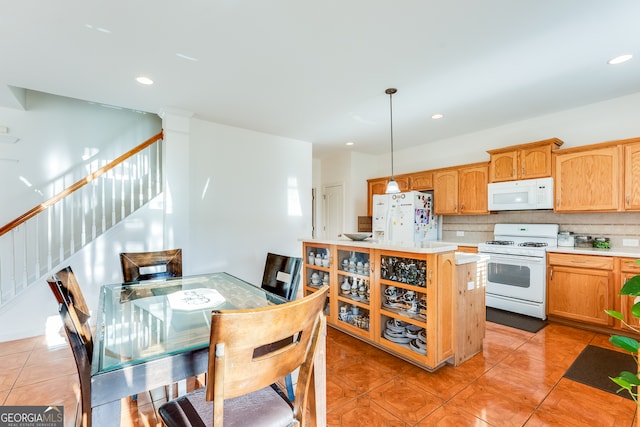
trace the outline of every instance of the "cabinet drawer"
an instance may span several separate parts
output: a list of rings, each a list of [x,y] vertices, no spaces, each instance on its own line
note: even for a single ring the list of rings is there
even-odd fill
[[[620,262],[621,271],[625,273],[631,273],[640,274],[640,266],[636,261],[638,260],[635,258],[622,258],[621,257]]]
[[[548,261],[549,265],[554,265],[582,268],[602,269],[607,270],[613,270],[614,257],[580,255],[564,254],[550,253],[548,256]]]

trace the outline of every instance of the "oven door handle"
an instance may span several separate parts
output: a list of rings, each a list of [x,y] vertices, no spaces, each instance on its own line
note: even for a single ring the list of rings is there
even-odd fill
[[[481,255],[489,255],[489,262],[495,262],[501,260],[517,262],[525,261],[535,263],[545,263],[545,257],[535,257],[523,255],[513,255],[501,254],[482,252],[477,252]]]

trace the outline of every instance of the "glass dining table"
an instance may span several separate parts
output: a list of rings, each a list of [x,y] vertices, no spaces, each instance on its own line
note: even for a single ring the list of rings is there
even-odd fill
[[[208,350],[210,338],[210,321],[212,309],[249,309],[284,303],[285,299],[226,273],[211,273],[198,275],[131,283],[110,284],[102,286],[99,299],[91,371],[91,417],[93,427],[120,425],[121,399],[205,373],[208,365]],[[311,401],[311,410],[315,410],[317,425],[326,426],[326,340],[323,334],[316,356],[314,370],[314,391]]]

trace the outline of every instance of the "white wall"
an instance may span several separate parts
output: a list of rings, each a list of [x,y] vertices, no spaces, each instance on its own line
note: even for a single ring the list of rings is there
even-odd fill
[[[183,247],[183,273],[190,274],[201,272],[225,271],[259,285],[267,251],[300,256],[301,244],[298,239],[311,237],[312,150],[310,143],[224,126],[196,119],[185,119],[182,126],[174,126],[175,121],[164,118],[170,130],[165,133],[167,180],[166,185],[170,190],[67,260],[62,266],[70,265],[78,278],[90,308],[96,311],[99,289],[102,284],[122,281],[118,254],[123,251],[141,251],[158,250],[170,245]],[[57,323],[56,305],[46,283],[42,280],[34,284],[8,306],[0,308],[0,341],[44,334],[48,320]],[[53,334],[59,332],[54,325]]]
[[[396,174],[490,160],[487,150],[556,137],[565,142],[561,148],[566,148],[613,140],[622,139],[640,136],[640,121],[637,116],[640,109],[640,93],[598,103],[514,123],[507,125],[443,140],[400,151],[395,154]],[[378,175],[385,176],[389,172]]]
[[[162,229],[163,213],[163,196],[161,195],[136,212],[72,256],[60,265],[53,268],[52,273],[67,266],[71,266],[79,282],[88,305],[92,311],[97,310],[100,286],[109,283],[117,283],[122,281],[119,253],[126,251],[135,251],[158,250],[163,248],[162,234],[157,231]],[[45,279],[36,282],[0,310],[0,342],[45,334],[47,330],[47,325],[51,325],[50,333],[57,335],[61,324],[57,310],[57,305]]]
[[[344,215],[343,232],[352,232],[357,231],[357,217],[367,214],[366,202],[367,200],[367,185],[366,181],[376,169],[378,160],[376,156],[350,151],[348,151],[342,154],[327,158],[323,158],[320,163],[322,181],[320,184],[320,190],[327,186],[333,185],[342,184],[344,189]],[[322,210],[322,192],[320,192],[319,199],[319,209]],[[323,217],[320,224],[324,221]]]
[[[151,137],[161,130],[161,121],[157,115],[134,112],[130,110],[110,108],[93,103],[32,91],[26,91],[26,110],[16,110],[0,107],[0,126],[8,126],[10,135],[20,138],[16,144],[0,143],[0,158],[12,160],[0,160],[0,200],[2,204],[0,211],[0,224],[4,225],[48,198],[58,191],[87,175],[89,166],[92,171]],[[33,185],[30,189],[20,180],[21,175]]]
[[[462,135],[394,152],[394,173],[400,174],[490,160],[486,150],[541,140],[556,137],[565,142],[562,148],[566,148],[613,140],[630,138],[640,136],[640,121],[637,116],[640,109],[640,93],[631,95],[510,124],[469,134]],[[351,174],[345,170],[338,170],[332,165],[337,165],[341,168],[352,167],[360,167],[366,173],[350,176],[354,181],[348,184],[365,196],[346,198],[346,212],[366,212],[366,188],[362,189],[367,179],[390,175],[390,154],[371,157],[366,163],[348,161],[354,154],[346,153],[337,157],[322,159],[323,184],[331,182],[336,178],[327,171],[332,171],[345,179]],[[353,215],[345,221],[355,221],[357,216]]]
[[[311,237],[312,147],[309,143],[193,119],[190,126],[190,141],[189,188],[179,189],[189,192],[189,237],[183,258],[189,257],[188,273],[225,271],[256,284],[260,284],[267,252],[274,252],[286,255],[301,256],[301,244],[298,239]],[[173,205],[177,211],[181,207]]]

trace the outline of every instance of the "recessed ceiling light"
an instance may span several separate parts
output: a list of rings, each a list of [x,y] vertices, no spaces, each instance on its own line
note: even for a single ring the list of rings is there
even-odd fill
[[[435,120],[436,119],[440,119],[444,117],[444,115],[439,113],[437,114],[435,114],[430,117]]]
[[[626,55],[621,55],[613,58],[608,61],[608,64],[613,65],[615,65],[623,63],[629,60],[634,56],[630,54],[624,54]]]
[[[144,85],[151,85],[154,83],[152,79],[148,78],[148,77],[141,76],[136,78],[136,80],[140,83]]]
[[[347,146],[353,146],[355,143],[351,141],[349,141],[344,144]]]

